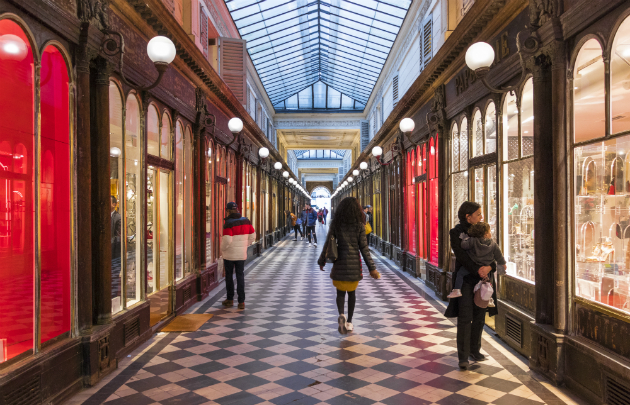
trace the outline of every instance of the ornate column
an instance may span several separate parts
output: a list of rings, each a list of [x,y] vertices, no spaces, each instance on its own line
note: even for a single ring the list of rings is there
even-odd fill
[[[80,37],[76,57],[76,152],[77,157],[76,170],[77,221],[76,225],[77,231],[77,304],[78,327],[79,331],[89,332],[92,327],[92,231],[91,188],[91,152],[90,129],[90,50],[88,44],[88,36],[90,29],[90,23],[82,23]]]
[[[94,169],[91,173],[92,189],[91,195],[92,223],[92,248],[93,308],[93,323],[100,325],[111,323],[112,319],[111,294],[111,234],[110,147],[109,96],[109,79],[111,71],[111,67],[108,61],[98,56],[94,62],[92,94],[90,106],[91,116],[91,162]]]
[[[193,232],[193,237],[197,252],[194,256],[197,261],[194,265],[199,268],[199,272],[203,272],[206,267],[206,229],[207,213],[206,208],[207,204],[206,197],[206,173],[205,166],[207,163],[205,153],[207,145],[205,135],[206,105],[205,94],[201,88],[196,88],[195,92],[196,96],[196,118],[193,128],[193,135],[195,142],[195,154],[193,174],[193,182],[195,185],[195,193],[193,215],[193,223],[195,224]],[[202,295],[204,291],[200,291]]]

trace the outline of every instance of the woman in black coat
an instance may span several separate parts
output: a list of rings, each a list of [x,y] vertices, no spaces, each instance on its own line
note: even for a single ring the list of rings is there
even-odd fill
[[[491,279],[496,267],[495,263],[490,266],[478,266],[461,246],[460,234],[467,233],[469,226],[480,222],[483,218],[481,206],[474,202],[465,201],[458,210],[458,216],[460,223],[449,232],[451,246],[456,258],[456,262],[453,276],[454,280],[460,267],[464,267],[470,274],[464,277],[464,283],[461,290],[462,297],[451,299],[445,313],[445,317],[457,317],[457,347],[460,369],[467,369],[469,365],[469,357],[476,361],[482,361],[486,358],[480,353],[482,332],[484,327],[486,309],[477,306],[474,302],[474,286],[482,279],[490,275]]]
[[[337,243],[338,256],[333,265],[330,275],[334,285],[337,289],[337,305],[339,314],[338,321],[340,333],[346,333],[353,330],[352,319],[356,298],[355,292],[360,280],[363,279],[360,256],[362,255],[372,278],[379,279],[380,275],[376,269],[370,254],[365,228],[365,218],[361,206],[355,197],[347,197],[341,201],[336,209],[335,216],[331,223],[327,238],[318,261],[321,272],[325,269],[327,248],[330,243]],[[344,313],[345,293],[348,292],[348,317]],[[330,240],[334,237],[336,242]]]

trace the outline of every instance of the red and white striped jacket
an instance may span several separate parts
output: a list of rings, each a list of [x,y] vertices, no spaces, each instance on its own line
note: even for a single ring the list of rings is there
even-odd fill
[[[239,213],[231,213],[225,220],[223,228],[223,234],[221,244],[221,250],[223,259],[232,261],[247,260],[247,249],[255,240],[256,234],[253,226],[248,218],[243,216]]]

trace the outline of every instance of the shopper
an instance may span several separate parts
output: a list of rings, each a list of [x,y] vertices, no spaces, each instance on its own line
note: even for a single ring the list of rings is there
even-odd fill
[[[333,264],[330,276],[337,291],[337,297],[336,301],[339,315],[338,320],[339,332],[344,334],[353,330],[352,320],[356,299],[356,290],[360,281],[363,277],[360,256],[362,256],[373,279],[380,279],[380,274],[377,270],[371,257],[366,238],[364,216],[361,205],[355,197],[347,197],[338,204],[335,217],[331,223],[324,247],[318,261],[321,272],[325,269],[327,248],[329,243],[337,243],[337,259]],[[348,315],[344,314],[344,305],[346,292],[348,296]]]
[[[323,211],[324,210],[320,209],[318,211],[318,221],[320,225],[323,225]]]
[[[326,225],[327,221],[327,216],[329,211],[328,211],[326,207],[324,207],[323,210],[323,224]]]
[[[245,290],[244,269],[245,261],[247,258],[247,249],[255,240],[255,231],[249,219],[240,215],[236,202],[229,202],[226,207],[226,211],[229,215],[224,219],[223,234],[221,242],[221,251],[224,262],[226,287],[226,299],[221,303],[226,307],[233,307],[234,290],[233,273],[236,272],[238,301],[238,309],[245,309]]]
[[[316,227],[318,215],[316,211],[311,207],[310,203],[305,203],[305,211],[307,212],[306,219],[307,223],[306,230],[306,234],[310,248],[311,244],[311,236],[312,238],[314,246],[317,246],[317,240],[315,228]]]
[[[456,279],[460,268],[463,267],[470,273],[463,278],[463,284],[461,290],[461,297],[450,300],[444,316],[449,317],[457,317],[457,345],[459,364],[460,369],[469,369],[469,357],[476,361],[483,361],[486,357],[480,352],[482,334],[485,322],[486,309],[478,306],[474,303],[474,287],[480,280],[484,279],[496,269],[495,263],[489,266],[481,266],[475,263],[461,245],[460,235],[464,233],[468,234],[469,227],[479,222],[483,219],[480,205],[474,202],[465,201],[460,207],[458,211],[459,224],[454,227],[449,233],[451,246],[456,258],[454,277]],[[490,315],[496,314],[496,308],[491,308]]]
[[[464,233],[460,234],[461,246],[468,254],[475,263],[482,266],[490,265],[495,261],[499,270],[505,270],[506,262],[502,254],[500,247],[492,240],[491,229],[490,225],[484,222],[479,222],[470,226],[468,230],[468,234]],[[463,266],[459,268],[452,291],[446,298],[457,298],[462,296],[461,291],[464,277],[470,274]],[[487,307],[495,307],[494,301],[491,297]]]
[[[291,213],[292,224],[295,236],[295,241],[297,241],[297,236],[299,231],[302,240],[304,235],[303,234],[301,229],[301,225],[302,221],[300,217],[299,219],[294,213]]]
[[[306,208],[306,204],[305,207],[302,211],[301,210],[300,217],[302,225],[302,234],[305,235],[306,235],[307,224],[308,220],[308,211]],[[304,236],[302,236],[301,239],[302,241],[304,238]]]

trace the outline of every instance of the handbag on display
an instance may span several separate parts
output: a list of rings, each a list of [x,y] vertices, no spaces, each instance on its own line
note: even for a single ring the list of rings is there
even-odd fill
[[[337,260],[338,256],[338,252],[337,241],[334,235],[330,235],[328,238],[326,245],[326,262],[329,263],[333,263]]]
[[[365,231],[367,236],[368,235],[373,232],[373,230],[369,222],[366,222],[365,227]]]

